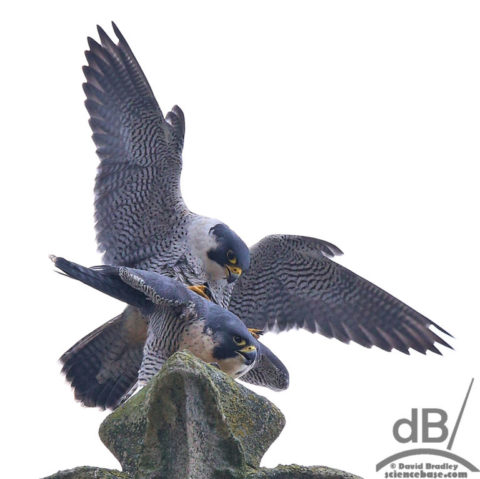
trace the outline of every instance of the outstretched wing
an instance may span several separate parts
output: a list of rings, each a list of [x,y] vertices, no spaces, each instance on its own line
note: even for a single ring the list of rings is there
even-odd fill
[[[99,246],[104,253],[104,261],[109,264],[134,266],[149,257],[167,255],[181,233],[181,223],[188,211],[182,199],[180,189],[181,159],[185,128],[183,112],[176,106],[164,117],[144,74],[127,43],[117,27],[113,24],[114,31],[119,41],[115,44],[99,26],[98,31],[101,43],[89,38],[89,49],[86,53],[88,65],[83,68],[87,82],[83,84],[86,98],[85,104],[90,116],[90,123],[100,162],[98,169],[95,188],[96,227]]]
[[[276,391],[287,389],[289,384],[289,374],[287,369],[283,363],[276,356],[271,350],[262,343],[258,342],[259,346],[258,350],[259,358],[253,368],[244,375],[239,378],[242,381],[252,384],[267,387]]]
[[[62,371],[74,390],[75,398],[88,407],[114,408],[119,404],[123,397],[136,383],[143,356],[143,349],[147,335],[148,321],[136,308],[128,307],[121,315],[107,322],[83,338],[63,354],[60,360],[63,366]]]
[[[387,351],[396,349],[408,354],[410,347],[424,354],[428,350],[441,354],[433,343],[451,347],[429,327],[434,326],[443,333],[450,334],[430,320],[378,287],[328,258],[341,253],[339,249],[328,243],[317,239],[299,236],[273,235],[265,238],[251,248],[251,269],[236,282],[231,299],[229,309],[243,320],[249,328],[283,331],[293,328],[303,328],[347,343],[352,340],[366,347],[376,346]]]

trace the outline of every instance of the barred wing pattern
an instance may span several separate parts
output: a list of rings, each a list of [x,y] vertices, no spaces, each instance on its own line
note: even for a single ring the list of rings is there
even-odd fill
[[[89,50],[85,53],[88,64],[84,69],[86,81],[83,86],[87,97],[85,104],[90,116],[90,124],[100,160],[95,185],[95,201],[97,238],[100,248],[104,253],[104,261],[109,264],[134,266],[152,256],[161,256],[164,261],[171,263],[179,254],[185,232],[182,228],[188,211],[182,199],[180,190],[181,158],[185,128],[183,112],[176,106],[164,118],[146,78],[126,41],[117,27],[112,24],[119,43],[114,43],[102,29],[98,27],[101,45],[89,37]]]
[[[80,340],[61,357],[62,371],[74,390],[75,398],[88,407],[98,407],[103,409],[116,407],[125,393],[135,385],[143,357],[143,350],[147,334],[147,321],[136,308],[127,307],[122,314],[99,327]]]
[[[434,344],[438,343],[447,347],[451,347],[429,327],[431,326],[448,335],[441,327],[378,287],[328,258],[342,253],[339,249],[328,243],[317,239],[299,236],[273,235],[265,238],[251,248],[251,268],[237,281],[232,294],[229,309],[243,320],[249,328],[284,331],[293,328],[303,328],[346,343],[352,340],[366,347],[376,346],[387,351],[395,349],[408,354],[410,347],[424,354],[428,350],[441,354]]]

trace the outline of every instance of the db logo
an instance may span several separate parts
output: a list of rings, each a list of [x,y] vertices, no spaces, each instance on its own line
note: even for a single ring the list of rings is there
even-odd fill
[[[396,440],[401,443],[406,443],[410,442],[417,443],[421,434],[420,442],[425,443],[438,443],[446,440],[449,432],[446,424],[448,417],[447,412],[441,409],[435,408],[428,408],[424,409],[411,409],[411,417],[397,420],[393,426],[393,435]]]
[[[472,380],[451,432],[447,426],[448,415],[445,410],[437,408],[412,408],[409,417],[402,418],[395,421],[393,425],[393,435],[396,441],[403,444],[410,443],[423,443],[423,447],[415,445],[412,449],[404,450],[394,454],[377,463],[376,468],[377,472],[386,466],[390,464],[390,468],[396,470],[388,472],[386,477],[407,477],[401,470],[397,476],[396,468],[405,469],[415,469],[414,474],[420,474],[411,477],[444,477],[442,476],[423,476],[425,470],[430,471],[436,469],[452,470],[457,475],[457,467],[462,466],[471,472],[480,472],[478,468],[464,458],[452,452],[452,448],[473,384],[474,380]],[[427,457],[424,461],[411,465],[405,462],[399,462],[413,456],[423,456]],[[428,457],[435,456],[438,458],[442,458],[446,461],[440,465],[428,462]],[[433,448],[430,444],[443,442],[449,439],[445,449]],[[445,477],[467,477],[458,475]]]

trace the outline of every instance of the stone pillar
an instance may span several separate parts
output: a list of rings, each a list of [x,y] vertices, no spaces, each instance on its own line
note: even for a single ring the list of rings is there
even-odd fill
[[[150,383],[105,419],[100,428],[100,438],[122,465],[123,472],[94,468],[79,468],[54,474],[47,479],[125,479],[298,479],[360,479],[350,474],[323,467],[282,466],[272,469],[260,468],[260,462],[267,449],[279,435],[286,422],[280,410],[265,398],[256,394],[227,376],[217,368],[205,363],[185,351],[174,354]]]

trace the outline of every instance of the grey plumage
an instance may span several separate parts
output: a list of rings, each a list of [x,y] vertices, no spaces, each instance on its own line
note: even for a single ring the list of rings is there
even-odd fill
[[[177,281],[154,272],[116,266],[84,267],[61,258],[51,257],[57,267],[67,275],[107,294],[130,304],[143,313],[132,322],[131,314],[126,314],[93,332],[64,355],[64,372],[74,388],[76,397],[86,405],[113,409],[134,390],[137,384],[143,385],[160,370],[164,361],[176,351],[187,349],[205,361],[215,363],[228,374],[237,378],[260,366],[266,369],[251,377],[252,382],[275,389],[283,389],[288,386],[288,372],[279,359],[250,333],[242,321],[232,313],[191,291]],[[115,364],[115,354],[109,355],[111,347],[118,347],[128,351],[128,358],[123,353],[121,364]],[[136,335],[122,334],[129,328],[136,331]],[[118,336],[123,336],[123,344],[118,342]],[[93,339],[99,339],[103,343],[96,343]],[[115,374],[109,374],[110,368]]]
[[[366,347],[376,346],[387,351],[396,349],[407,354],[410,347],[424,354],[427,350],[440,354],[434,342],[451,347],[429,327],[433,327],[448,335],[444,329],[383,290],[329,258],[343,253],[336,246],[318,239],[298,236],[274,235],[265,238],[251,248],[251,267],[236,283],[230,300],[229,309],[241,318],[249,328],[256,328],[268,331],[284,331],[294,328],[303,328],[346,343],[352,340]]]
[[[95,211],[98,243],[107,264],[136,264],[154,255],[176,259],[185,236],[189,213],[181,198],[179,183],[182,160],[181,155],[184,131],[183,113],[177,106],[169,114],[170,122],[166,121],[140,68],[126,42],[120,42],[117,48],[100,27],[99,32],[104,46],[89,38],[90,50],[85,53],[89,64],[83,68],[87,82],[83,85],[87,98],[85,104],[90,115],[90,123],[100,162],[97,174],[95,190]],[[171,230],[179,232],[172,236]]]
[[[145,76],[120,31],[113,25],[118,41],[115,45],[102,29],[98,28],[101,44],[89,37],[86,55],[88,65],[83,68],[86,80],[83,86],[87,98],[85,104],[90,116],[90,124],[100,160],[95,185],[95,214],[98,245],[106,263],[156,271],[189,285],[208,285],[208,291],[215,302],[226,306],[237,268],[247,271],[249,262],[248,248],[236,234],[220,221],[192,213],[183,202],[180,190],[180,180],[185,123],[183,112],[176,106],[164,117]],[[110,384],[121,390],[136,381],[144,353],[152,344],[146,342],[150,321],[134,307],[129,307],[123,313],[80,340],[61,357],[64,372],[74,388],[77,396],[86,404],[102,402]],[[226,255],[235,255],[236,265],[231,264]]]
[[[127,307],[123,313],[104,324],[77,342],[74,346],[64,353],[60,359],[63,365],[62,370],[74,391],[75,398],[88,407],[112,408],[116,406],[122,397],[135,387],[142,362],[145,343],[147,339],[148,318],[141,314],[137,308]]]
[[[184,114],[177,105],[164,117],[142,70],[126,41],[117,27],[112,24],[119,43],[114,43],[100,26],[98,30],[101,43],[88,39],[89,49],[86,54],[88,65],[83,68],[86,80],[84,90],[87,98],[85,104],[90,116],[90,124],[100,160],[95,185],[95,214],[98,243],[105,263],[157,271],[190,285],[209,284],[210,292],[217,303],[225,305],[232,287],[227,281],[230,277],[226,252],[232,249],[238,261],[237,267],[248,269],[248,248],[238,236],[220,221],[192,213],[184,203],[180,189],[180,181],[185,125]],[[202,249],[207,248],[216,254],[215,259]],[[216,225],[223,228],[220,232]]]
[[[164,117],[145,76],[123,36],[114,24],[114,31],[118,39],[116,44],[98,27],[101,44],[89,38],[88,64],[84,69],[87,81],[84,85],[93,136],[100,160],[95,189],[95,207],[97,238],[106,263],[158,272],[189,285],[207,285],[214,302],[231,309],[248,327],[273,331],[282,331],[299,327],[347,342],[352,340],[367,347],[374,345],[388,351],[396,349],[408,354],[410,347],[424,354],[428,350],[440,354],[434,343],[450,347],[432,328],[448,333],[430,320],[381,289],[330,259],[341,252],[336,246],[321,240],[299,236],[278,235],[266,237],[249,250],[241,238],[220,221],[194,214],[186,206],[179,191],[185,124],[183,112],[176,106]],[[62,357],[67,377],[76,389],[98,391],[97,376],[111,383],[123,384],[133,380],[133,361],[139,369],[139,351],[149,333],[148,318],[143,317],[135,307],[129,307],[124,313],[81,340]],[[242,379],[253,382],[268,382],[270,364],[264,370],[259,359],[257,368],[244,375]],[[89,362],[87,351],[94,351],[97,368],[82,370],[81,361]],[[147,341],[145,351],[151,346]]]

